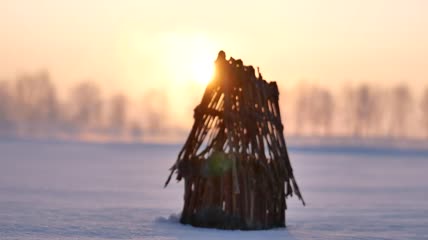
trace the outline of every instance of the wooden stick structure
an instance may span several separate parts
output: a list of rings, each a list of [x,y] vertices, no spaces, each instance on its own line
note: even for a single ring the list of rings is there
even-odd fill
[[[244,66],[242,61],[231,58],[227,60],[224,52],[220,51],[215,62],[216,72],[212,80],[207,87],[200,104],[194,109],[194,124],[188,138],[179,154],[176,163],[170,168],[171,172],[165,184],[165,188],[176,171],[178,181],[184,178],[184,205],[180,219],[181,223],[201,227],[250,230],[267,229],[278,227],[285,227],[286,198],[295,194],[305,204],[293,173],[283,133],[279,104],[279,92],[276,82],[266,82],[262,77],[259,70],[257,78],[253,66]]]

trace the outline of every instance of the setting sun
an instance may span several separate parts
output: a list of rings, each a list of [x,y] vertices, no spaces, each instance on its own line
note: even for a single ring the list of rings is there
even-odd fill
[[[185,33],[171,33],[163,35],[161,42],[164,50],[163,56],[165,60],[164,64],[169,74],[170,81],[178,82],[181,84],[188,81],[202,85],[206,85],[211,80],[214,70],[214,65],[213,58],[218,50],[214,42],[206,36],[201,34]]]
[[[214,67],[212,59],[213,59],[211,55],[207,54],[206,54],[202,53],[198,53],[194,56],[192,56],[192,64],[190,65],[192,74],[192,80],[204,85],[207,85],[211,79],[213,75],[214,71]]]

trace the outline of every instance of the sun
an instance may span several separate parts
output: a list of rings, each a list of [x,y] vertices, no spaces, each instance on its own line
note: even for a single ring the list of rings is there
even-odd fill
[[[214,68],[213,57],[209,53],[205,53],[201,52],[192,56],[190,67],[192,81],[194,81],[198,83],[203,85],[207,85],[211,80],[213,76],[214,72]]]
[[[189,39],[189,47],[188,45],[189,53],[189,64],[188,69],[190,76],[191,80],[198,83],[203,85],[207,85],[212,78],[214,71],[214,58],[216,57],[215,53],[216,51],[213,43],[208,37],[201,35],[203,36],[194,36]]]
[[[171,75],[171,81],[175,81],[177,83],[182,84],[186,82],[191,83],[195,83],[199,85],[206,86],[212,78],[214,73],[214,62],[217,52],[216,46],[213,40],[206,35],[200,34],[182,32],[178,33],[177,32],[166,35],[163,43],[165,65]]]

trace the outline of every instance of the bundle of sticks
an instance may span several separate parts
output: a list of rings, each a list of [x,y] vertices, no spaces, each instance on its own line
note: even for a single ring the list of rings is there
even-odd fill
[[[207,87],[200,104],[194,110],[194,124],[188,138],[179,154],[176,163],[170,168],[171,172],[165,184],[166,187],[175,171],[179,182],[184,177],[184,205],[181,217],[181,223],[195,226],[225,229],[241,229],[245,230],[266,229],[277,227],[285,227],[286,198],[295,194],[305,204],[294,176],[284,138],[279,105],[279,91],[276,83],[264,81],[259,71],[256,77],[255,69],[251,66],[245,66],[242,61],[231,58],[227,60],[224,52],[220,51],[215,64],[216,69],[214,77]]]

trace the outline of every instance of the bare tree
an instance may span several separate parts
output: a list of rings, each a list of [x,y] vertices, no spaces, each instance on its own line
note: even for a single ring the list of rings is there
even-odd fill
[[[367,85],[364,85],[352,90],[348,96],[349,100],[349,105],[350,111],[352,118],[350,119],[352,123],[354,131],[354,135],[359,136],[368,136],[373,133],[378,125],[377,120],[381,118],[380,103],[380,97],[376,93],[374,89]]]
[[[327,89],[316,86],[308,86],[304,84],[301,84],[298,89],[295,104],[295,109],[294,114],[297,134],[305,134],[309,133],[312,135],[327,135],[331,134],[332,126],[332,122],[334,118],[334,100],[332,95]]]
[[[52,131],[56,123],[58,112],[58,105],[56,89],[51,81],[48,73],[44,71],[31,75],[25,75],[18,77],[15,87],[15,103],[17,120],[20,124],[24,134],[28,134],[45,135]]]
[[[145,111],[145,120],[148,132],[152,134],[157,134],[161,131],[165,129],[166,125],[166,121],[168,116],[167,114],[169,110],[167,95],[164,91],[154,89],[147,92],[146,93],[143,98],[143,107]]]
[[[338,112],[340,113],[337,117],[339,121],[340,130],[339,131],[341,134],[350,136],[351,135],[355,134],[355,116],[354,118],[355,113],[354,108],[353,110],[355,103],[355,91],[353,87],[349,86],[349,84],[348,84],[343,87],[343,88],[340,93],[340,101],[338,101],[340,105],[338,107],[341,109]]]
[[[121,94],[117,94],[110,99],[108,106],[109,110],[108,115],[108,122],[109,127],[113,132],[116,135],[121,135],[126,126],[128,108],[127,107],[128,101],[125,95]]]
[[[308,113],[309,115],[309,121],[312,127],[312,131],[316,134],[327,135],[331,133],[331,125],[333,120],[334,108],[334,100],[330,92],[326,89],[318,87],[313,87],[310,92],[308,98],[309,96],[310,101]]]
[[[408,86],[404,85],[400,85],[392,89],[391,99],[390,104],[391,116],[389,130],[390,128],[390,135],[394,137],[402,137],[406,135],[408,130],[407,125],[411,112],[412,102],[413,98]]]
[[[131,136],[134,141],[141,141],[143,137],[143,130],[140,124],[136,121],[132,121],[130,124],[130,130],[129,128],[130,134]]]
[[[0,81],[0,136],[3,135],[8,135],[12,134],[14,129],[12,111],[12,107],[13,102],[12,101],[12,97],[10,93],[10,88],[8,83],[4,81]]]
[[[99,88],[95,83],[91,82],[82,82],[72,89],[69,101],[70,105],[71,118],[72,124],[74,124],[78,127],[80,131],[88,131],[93,130],[100,127],[102,118],[102,105],[101,94]]]
[[[310,91],[308,86],[302,83],[300,85],[296,91],[297,95],[295,100],[294,113],[295,124],[296,134],[299,135],[304,135],[306,131],[305,131],[308,126],[310,115],[310,105],[311,107]]]
[[[428,138],[428,87],[426,87],[423,94],[421,101],[420,108],[421,106],[422,117],[422,121],[423,127],[425,131],[425,137]]]

